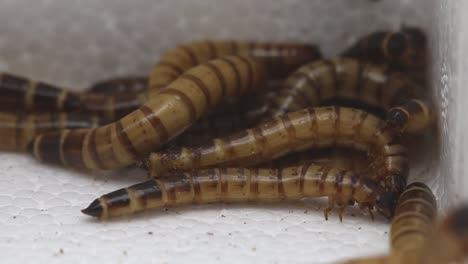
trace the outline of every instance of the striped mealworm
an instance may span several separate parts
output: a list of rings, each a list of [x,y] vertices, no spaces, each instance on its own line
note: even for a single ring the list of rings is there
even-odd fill
[[[24,113],[0,112],[0,149],[10,151],[25,151],[30,143],[32,142],[37,135],[53,131],[59,131],[67,129],[75,129],[96,127],[109,123],[99,117],[80,113]]]
[[[0,75],[0,111],[16,111],[39,112],[65,112],[80,111],[101,116],[109,120],[113,120],[117,118],[125,115],[139,107],[145,100],[144,96],[137,94],[125,94],[105,95],[86,92],[83,93],[73,92],[68,89],[41,82],[30,80],[26,78],[10,74],[4,73]]]
[[[262,89],[266,78],[264,64],[254,59],[238,56],[232,56],[211,61],[193,68],[182,75],[167,88],[159,90],[158,96],[150,100],[138,109],[114,123],[94,129],[82,130],[70,130],[59,133],[44,134],[36,138],[32,152],[38,160],[46,162],[65,165],[77,168],[94,169],[113,169],[128,166],[145,157],[151,152],[181,133],[205,113],[226,98],[238,97],[255,88]],[[73,144],[64,144],[64,142],[73,142]]]
[[[147,91],[148,79],[147,77],[136,75],[130,75],[132,76],[117,77],[99,81],[91,85],[86,91],[97,94],[109,95],[120,94],[133,94],[144,93]]]
[[[427,62],[427,40],[424,32],[420,29],[412,27],[403,27],[400,31],[396,32],[379,31],[366,35],[342,53],[342,56],[355,58],[372,61],[378,63],[387,63],[399,70],[405,70],[409,68],[418,68],[425,67]]]
[[[402,193],[399,199],[394,218],[392,220],[390,235],[390,239],[392,251],[408,251],[420,249],[423,246],[430,235],[432,227],[437,211],[437,207],[435,197],[431,190],[423,183],[416,182],[409,185],[406,190]]]
[[[320,58],[321,54],[317,46],[304,44],[290,43],[263,43],[230,41],[200,41],[178,46],[170,50],[163,54],[160,60],[154,67],[151,73],[149,83],[149,93],[151,98],[160,89],[164,88],[187,70],[197,65],[219,57],[230,55],[237,55],[253,57],[260,59],[266,64],[268,75],[269,77],[278,79],[284,77],[292,71],[303,64]]]
[[[334,58],[336,59],[318,61],[302,66],[288,78],[276,96],[269,100],[269,108],[265,118],[275,117],[307,107],[329,105],[353,106],[371,112],[383,118],[390,108],[409,102],[416,97],[419,89],[418,85],[401,73],[389,73],[386,67],[368,63],[361,60],[346,58]],[[412,114],[406,120],[401,129],[410,128],[407,132],[421,132],[430,125],[432,110],[425,101],[418,100],[418,105],[425,110],[415,113],[407,111]],[[420,122],[423,118],[427,122]]]
[[[230,168],[198,170],[190,172],[183,172],[158,179],[154,179],[109,193],[97,199],[81,212],[96,217],[105,218],[128,214],[152,208],[159,208],[199,203],[228,202],[272,202],[286,200],[297,200],[307,197],[317,197],[328,196],[330,205],[324,210],[325,218],[337,204],[340,220],[346,206],[353,202],[357,202],[362,209],[369,209],[374,205],[386,218],[392,215],[394,208],[390,207],[383,207],[391,204],[386,202],[382,203],[380,198],[389,196],[380,186],[369,180],[360,180],[353,172],[326,166],[307,163],[303,165],[274,169],[269,168],[263,169]]]
[[[246,166],[258,164],[284,156],[289,153],[301,151],[312,148],[323,148],[335,146],[347,147],[372,153],[375,167],[372,171],[374,178],[385,182],[386,186],[399,189],[404,188],[409,169],[406,149],[397,143],[393,133],[383,130],[384,122],[375,116],[367,112],[356,109],[343,107],[321,107],[306,109],[281,116],[258,126],[227,137],[213,139],[211,143],[191,148],[182,148],[169,151],[152,153],[143,165],[147,167],[150,175],[155,176],[167,174],[168,172],[181,170],[185,171],[212,166]]]
[[[416,182],[409,185],[405,191],[401,194],[396,207],[395,214],[392,220],[390,235],[390,240],[392,251],[390,255],[386,256],[380,256],[341,262],[348,264],[378,264],[427,263],[422,260],[424,250],[427,246],[428,241],[432,240],[431,235],[437,210],[435,198],[431,190],[423,183]],[[395,200],[382,198],[382,201],[388,200],[392,206]],[[433,262],[440,264],[449,262]]]

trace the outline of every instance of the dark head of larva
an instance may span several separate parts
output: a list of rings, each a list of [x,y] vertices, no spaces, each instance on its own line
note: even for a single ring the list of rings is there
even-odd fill
[[[369,179],[370,180],[364,180],[364,185],[369,189],[375,194],[375,203],[374,207],[379,213],[388,219],[392,218],[395,212],[398,202],[399,196],[399,192],[389,191],[387,190],[374,181]]]
[[[391,219],[393,216],[395,212],[396,208],[398,204],[398,200],[399,196],[398,192],[387,191],[380,194],[376,197],[375,206],[376,210],[382,215],[386,217],[387,219]]]
[[[408,121],[408,113],[398,107],[390,109],[390,110],[387,115],[387,125],[388,129],[390,129],[394,131],[399,131],[403,129],[407,123]]]

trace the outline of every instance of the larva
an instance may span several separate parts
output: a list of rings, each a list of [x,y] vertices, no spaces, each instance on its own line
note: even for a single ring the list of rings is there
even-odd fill
[[[236,56],[214,60],[191,69],[181,76],[168,87],[159,91],[158,96],[150,100],[138,109],[114,123],[94,129],[82,130],[72,130],[42,135],[36,138],[34,142],[33,153],[38,160],[46,162],[65,165],[77,168],[96,169],[112,169],[124,167],[135,163],[185,130],[202,115],[225,98],[240,96],[254,88],[264,88],[265,76],[264,64],[254,59]],[[74,144],[63,144],[70,141]]]
[[[229,55],[236,55],[254,57],[262,60],[266,65],[269,77],[277,79],[283,77],[303,64],[320,58],[321,54],[317,46],[304,44],[292,43],[263,43],[230,41],[200,41],[178,46],[166,52],[154,67],[151,73],[149,83],[149,92],[151,98],[160,89],[164,88],[187,70],[197,65],[216,58]]]
[[[351,57],[381,63],[390,64],[395,68],[401,70],[405,70],[409,68],[418,68],[425,67],[427,62],[427,40],[424,32],[420,29],[412,27],[403,27],[400,31],[396,32],[379,31],[366,35],[341,54],[343,57]]]
[[[109,95],[120,94],[134,94],[143,93],[147,92],[148,78],[144,76],[133,75],[128,76],[112,78],[96,82],[90,86],[86,91],[97,94]]]
[[[63,88],[45,83],[33,81],[26,78],[10,74],[4,73],[0,75],[0,111],[55,112],[65,112],[80,111],[93,114],[98,115],[110,120],[120,117],[138,108],[146,99],[138,94],[127,94],[105,95],[90,93],[83,93],[73,92],[69,89]]]
[[[368,209],[374,205],[385,217],[390,217],[394,209],[386,200],[390,197],[394,197],[394,193],[388,193],[372,181],[366,180],[360,180],[352,172],[331,167],[308,163],[304,165],[275,169],[259,169],[231,168],[196,170],[191,172],[179,173],[165,177],[148,181],[109,193],[94,201],[82,213],[96,217],[105,218],[128,214],[148,209],[199,203],[226,202],[272,202],[286,200],[296,200],[306,197],[314,197],[329,196],[329,206],[324,211],[326,219],[336,204],[341,219],[345,207],[351,202],[357,202],[362,209]]]
[[[431,236],[433,225],[437,211],[435,198],[431,190],[423,183],[416,182],[409,185],[407,189],[400,196],[392,221],[390,234],[392,251],[390,255],[373,257],[341,262],[348,264],[383,264],[420,263],[430,263],[422,260],[427,243],[433,239]],[[433,262],[440,264],[450,262]]]
[[[151,176],[165,175],[169,172],[181,170],[185,171],[212,166],[247,166],[262,163],[285,155],[292,152],[297,152],[312,148],[324,148],[334,146],[350,147],[354,149],[373,152],[376,160],[374,174],[375,179],[387,181],[386,185],[400,189],[405,186],[406,178],[409,170],[406,149],[395,141],[393,134],[381,129],[384,125],[382,120],[367,112],[356,109],[343,107],[321,107],[305,109],[276,118],[271,121],[228,137],[212,139],[212,143],[190,148],[182,148],[170,151],[152,153],[144,163]]]
[[[279,116],[291,111],[295,111],[306,107],[338,104],[344,106],[357,107],[375,114],[381,117],[385,117],[387,111],[392,107],[401,105],[408,102],[418,94],[419,86],[403,74],[399,73],[389,73],[386,67],[367,63],[361,60],[346,58],[337,58],[330,60],[323,60],[304,65],[295,72],[288,78],[276,96],[269,100],[269,108],[266,118]],[[426,101],[416,100],[417,104],[425,111],[418,111],[417,115],[412,111],[402,128],[411,128],[407,132],[421,132],[430,124],[432,112]],[[411,124],[416,116],[416,124]],[[394,119],[394,115],[388,117]]]
[[[87,114],[75,113],[24,113],[0,112],[0,149],[8,151],[25,151],[30,143],[33,141],[36,136],[47,132],[56,131],[60,131],[66,129],[74,129],[98,127],[98,126],[103,125],[107,122],[101,118]]]
[[[425,184],[417,182],[409,185],[406,190],[402,193],[399,199],[394,218],[392,220],[390,234],[392,251],[407,251],[419,249],[424,245],[430,234],[437,211],[436,201],[433,193]]]

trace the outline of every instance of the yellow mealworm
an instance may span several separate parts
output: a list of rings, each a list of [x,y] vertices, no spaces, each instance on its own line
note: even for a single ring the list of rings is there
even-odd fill
[[[350,147],[354,149],[371,152],[378,164],[372,177],[381,181],[388,187],[402,189],[406,184],[406,178],[409,170],[406,149],[398,144],[393,134],[383,129],[384,121],[367,112],[356,109],[343,107],[320,107],[318,108],[310,108],[284,115],[250,129],[245,130],[228,137],[213,139],[211,143],[195,147],[178,149],[153,153],[144,163],[151,176],[163,175],[169,172],[181,170],[185,171],[212,166],[246,166],[258,164],[283,156],[289,153],[302,151],[312,148],[323,148],[335,146]]]
[[[101,116],[108,120],[112,120],[125,115],[139,107],[145,100],[144,96],[136,93],[132,94],[126,94],[104,95],[87,92],[83,93],[73,92],[68,89],[41,82],[37,82],[26,78],[10,74],[4,73],[0,75],[0,111],[17,111],[40,112],[65,112],[80,111]]]
[[[307,107],[325,105],[337,105],[357,107],[383,117],[390,108],[404,104],[416,97],[419,89],[418,85],[401,73],[389,73],[386,67],[368,63],[364,61],[347,58],[337,58],[335,59],[318,61],[302,66],[288,78],[276,96],[269,100],[269,108],[265,118],[275,117]],[[430,125],[432,110],[425,101],[418,100],[418,105],[425,110],[406,119],[402,129],[409,128],[405,132],[421,132]]]
[[[266,77],[264,64],[254,59],[238,56],[232,56],[211,61],[193,68],[182,75],[167,88],[159,90],[157,97],[153,98],[136,110],[118,121],[108,125],[94,129],[82,130],[70,130],[59,133],[53,133],[40,136],[35,139],[33,151],[36,158],[41,161],[65,165],[77,168],[94,169],[113,169],[128,166],[145,157],[151,152],[181,133],[205,113],[226,98],[239,97],[254,88],[263,88]],[[74,142],[65,146],[62,142]]]
[[[337,204],[339,213],[341,219],[345,207],[352,202],[357,202],[363,210],[374,206],[383,214],[388,217],[393,213],[394,208],[387,202],[381,203],[381,196],[389,197],[388,193],[377,184],[369,180],[360,180],[353,172],[326,166],[307,163],[303,165],[274,169],[269,168],[265,169],[229,168],[199,170],[191,172],[183,172],[161,178],[148,181],[109,193],[96,200],[81,212],[96,217],[104,218],[128,214],[152,208],[161,208],[169,206],[177,206],[198,203],[227,202],[272,202],[286,200],[296,200],[307,197],[329,197],[329,206],[324,212],[326,217]],[[380,207],[381,204],[387,207]]]
[[[101,118],[87,114],[75,113],[22,113],[0,112],[0,149],[10,151],[24,151],[37,135],[53,131],[60,131],[66,129],[74,129],[98,127],[98,126],[103,125],[107,122]]]
[[[291,43],[264,43],[229,41],[200,41],[178,46],[166,52],[154,67],[150,76],[149,85],[149,93],[151,98],[160,89],[164,88],[187,70],[197,65],[219,57],[230,55],[237,55],[253,57],[260,59],[266,64],[268,74],[270,78],[282,78],[298,67],[303,64],[321,58],[320,50],[314,45]]]
[[[403,70],[415,67],[422,67],[426,66],[427,60],[427,40],[424,32],[420,29],[412,27],[404,27],[400,32],[386,32],[380,31],[369,34],[362,38],[348,49],[342,53],[342,56],[351,57],[367,60],[379,63],[387,63],[398,69]]]
[[[120,94],[132,94],[145,93],[147,90],[148,78],[143,76],[133,75],[129,76],[112,78],[96,82],[90,86],[86,91],[97,94],[109,95]]]

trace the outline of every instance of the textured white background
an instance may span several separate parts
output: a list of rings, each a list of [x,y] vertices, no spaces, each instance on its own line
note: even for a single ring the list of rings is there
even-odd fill
[[[441,162],[444,173],[459,173],[453,179],[446,175],[436,178],[439,173],[438,156],[432,151],[424,151],[419,165],[414,168],[412,174],[429,183],[444,205],[457,199],[453,192],[462,180],[464,147],[456,141],[462,138],[461,113],[463,105],[450,102],[464,91],[455,89],[464,85],[458,77],[459,70],[467,68],[466,62],[454,63],[464,37],[457,37],[459,8],[468,6],[460,1],[389,0],[372,3],[366,0],[280,0],[242,0],[238,1],[218,0],[135,0],[78,0],[0,0],[0,69],[51,82],[81,89],[96,80],[117,74],[147,73],[163,51],[179,43],[201,38],[230,38],[264,40],[297,40],[318,43],[327,55],[332,55],[362,35],[378,29],[396,29],[403,23],[420,25],[431,31],[434,65],[434,93],[441,111]],[[229,263],[251,262],[264,263],[324,263],[351,256],[384,252],[388,242],[388,223],[380,218],[372,222],[358,211],[349,210],[341,224],[334,213],[328,222],[323,219],[323,201],[307,201],[277,205],[217,205],[199,206],[148,213],[106,222],[96,222],[78,211],[100,195],[143,179],[143,172],[132,170],[91,175],[38,164],[29,155],[0,153],[0,263]],[[455,167],[452,160],[460,161]],[[464,188],[458,187],[459,194]]]

